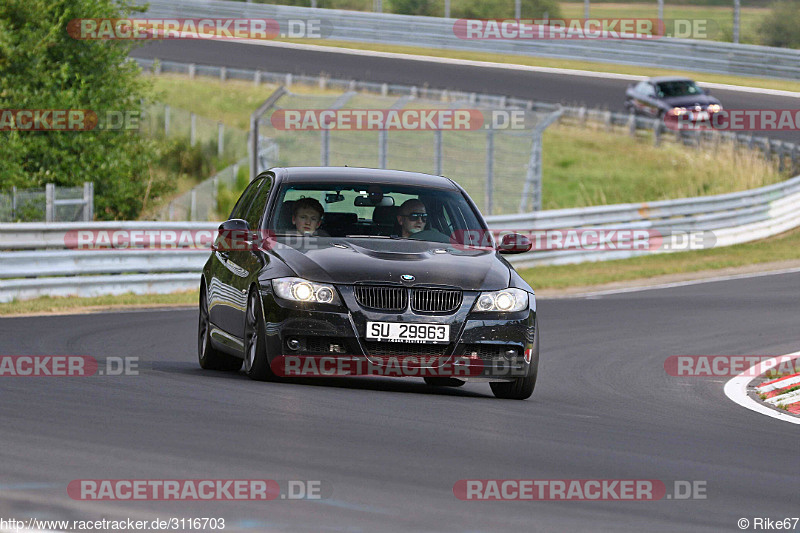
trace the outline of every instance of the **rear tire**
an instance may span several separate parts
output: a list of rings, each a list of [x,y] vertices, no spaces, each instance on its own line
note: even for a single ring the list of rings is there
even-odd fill
[[[213,348],[210,336],[210,323],[205,285],[203,284],[200,291],[199,310],[198,339],[198,358],[201,368],[208,370],[238,371],[242,366],[243,360],[234,356],[227,354]]]
[[[443,377],[423,377],[425,383],[430,386],[453,387],[461,387],[466,383],[463,381],[455,378]]]
[[[539,347],[539,339],[538,322],[536,323],[537,329],[535,333],[535,339],[533,352],[529,366],[528,373],[525,377],[516,379],[510,382],[491,382],[490,386],[495,397],[502,399],[525,400],[531,396],[534,390],[538,373]]]
[[[245,373],[252,379],[259,381],[271,380],[275,378],[267,356],[264,327],[264,320],[260,302],[256,291],[251,290],[248,300],[245,318],[245,356],[244,361]]]

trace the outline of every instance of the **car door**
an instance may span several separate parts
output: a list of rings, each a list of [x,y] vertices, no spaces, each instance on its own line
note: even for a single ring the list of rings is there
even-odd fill
[[[213,252],[212,269],[212,276],[209,282],[209,316],[212,323],[229,335],[233,335],[241,340],[241,328],[239,324],[240,308],[244,305],[238,288],[241,271],[231,257],[234,251],[230,245],[223,245]],[[260,187],[264,182],[264,177],[251,182],[240,197],[232,211],[229,219],[243,219],[248,212],[250,206]],[[215,245],[221,241],[219,237]],[[231,236],[227,236],[228,242]]]
[[[260,253],[256,240],[262,237],[261,225],[265,215],[267,202],[272,186],[272,176],[261,177],[261,182],[243,217],[247,222],[254,237],[248,238],[245,247],[238,247],[229,254],[228,262],[232,269],[231,287],[237,295],[239,303],[236,307],[236,313],[232,313],[231,320],[231,332],[238,337],[243,338],[244,334],[245,313],[249,288],[258,275],[268,259],[267,254]]]

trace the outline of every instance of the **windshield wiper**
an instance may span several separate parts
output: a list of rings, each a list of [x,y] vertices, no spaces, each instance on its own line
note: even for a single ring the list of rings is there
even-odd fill
[[[345,238],[373,238],[384,239],[388,239],[391,237],[380,235],[376,235],[358,234],[355,234],[351,235],[346,235]]]

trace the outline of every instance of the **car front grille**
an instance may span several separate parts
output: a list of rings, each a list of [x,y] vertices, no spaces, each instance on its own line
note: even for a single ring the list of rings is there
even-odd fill
[[[412,290],[411,308],[416,312],[424,312],[447,313],[455,311],[461,306],[462,300],[462,291],[449,289],[435,289],[419,288]]]
[[[383,310],[384,311],[402,311],[406,309],[408,304],[408,292],[406,288],[402,287],[356,285],[355,288],[355,298],[360,305],[367,308]]]
[[[361,307],[385,311],[404,311],[408,307],[409,297],[409,289],[404,287],[356,285],[354,289],[355,298]],[[416,312],[429,313],[451,313],[455,311],[461,306],[463,295],[461,290],[453,289],[423,288],[415,288],[410,290],[411,294],[411,309]]]

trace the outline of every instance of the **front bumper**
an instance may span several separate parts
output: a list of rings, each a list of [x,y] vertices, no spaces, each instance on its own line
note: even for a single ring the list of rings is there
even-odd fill
[[[517,313],[493,314],[470,312],[479,291],[464,291],[461,306],[451,314],[416,313],[408,309],[402,312],[389,313],[362,308],[356,300],[352,286],[336,285],[343,302],[342,307],[318,305],[313,307],[277,298],[268,284],[261,289],[267,348],[271,363],[278,356],[317,356],[351,358],[360,357],[374,365],[397,365],[397,359],[410,358],[418,362],[417,367],[440,368],[442,376],[449,371],[453,372],[452,376],[465,381],[507,381],[527,375],[538,362],[538,354],[534,353],[536,329],[536,307],[534,295],[529,293],[529,307]],[[404,343],[366,341],[367,321],[439,324],[449,324],[450,338],[446,344]],[[416,372],[408,375],[420,375]]]

